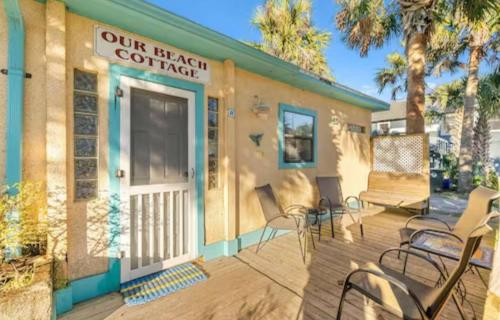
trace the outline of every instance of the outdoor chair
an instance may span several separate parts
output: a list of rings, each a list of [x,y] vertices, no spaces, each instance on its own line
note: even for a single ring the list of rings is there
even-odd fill
[[[474,224],[474,229],[464,240],[464,246],[460,255],[459,262],[448,277],[436,262],[430,258],[415,251],[399,248],[388,249],[381,254],[378,263],[369,263],[360,268],[349,273],[345,280],[337,315],[337,320],[341,319],[343,305],[346,294],[353,289],[382,306],[388,311],[405,319],[437,319],[450,297],[454,300],[462,319],[468,319],[457,295],[457,285],[468,266],[471,258],[479,246],[482,238],[486,233],[492,230],[487,224],[490,218],[498,216],[500,212],[496,212],[482,218],[482,222]],[[430,286],[408,276],[403,273],[383,265],[383,258],[390,252],[402,252],[425,261],[437,271],[442,284],[440,287]]]
[[[441,259],[442,257],[457,260],[459,259],[458,253],[461,247],[476,224],[480,221],[491,211],[493,203],[500,198],[500,192],[485,187],[479,186],[470,193],[467,207],[453,228],[445,221],[435,216],[414,216],[408,219],[404,228],[400,229],[400,247],[406,245],[410,248],[420,250],[428,254],[435,254]],[[491,270],[493,258],[493,248],[480,248],[481,254],[475,255],[471,261],[471,267],[475,268],[483,283],[488,286],[477,268],[481,268]],[[441,229],[427,228],[418,229],[410,228],[409,225],[414,220],[426,220],[435,221],[444,225],[445,230]],[[406,269],[407,256],[405,259],[405,267]],[[453,246],[457,247],[452,250]],[[446,267],[443,262],[444,269]]]
[[[340,183],[339,177],[333,176],[326,176],[324,177],[316,177],[316,181],[319,189],[320,196],[318,213],[319,217],[317,217],[319,230],[319,239],[321,239],[321,219],[323,215],[328,214],[330,215],[332,238],[334,238],[334,218],[342,218],[343,213],[349,215],[354,223],[359,223],[361,235],[364,236],[362,220],[360,211],[361,207],[361,204],[359,200],[356,196],[349,196],[344,200]],[[356,200],[357,208],[349,208],[348,203],[353,200]],[[355,220],[352,214],[353,210],[359,213],[358,221]]]
[[[299,246],[304,263],[305,263],[307,244],[307,231],[309,231],[311,235],[313,247],[315,248],[315,244],[307,217],[307,209],[300,205],[293,205],[283,209],[276,199],[273,191],[271,185],[266,185],[255,188],[264,216],[266,220],[266,224],[262,233],[255,252],[258,253],[265,233],[267,228],[273,229],[264,244],[275,236],[278,230],[289,230],[297,232],[299,242]],[[302,213],[292,213],[297,211]]]

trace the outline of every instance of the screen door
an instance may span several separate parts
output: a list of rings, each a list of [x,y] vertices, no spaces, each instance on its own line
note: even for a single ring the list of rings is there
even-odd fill
[[[122,282],[146,275],[192,259],[194,250],[194,225],[193,202],[195,170],[194,172],[194,93],[149,82],[123,77],[121,83],[124,94],[121,100],[121,168],[124,172],[121,182],[122,212],[122,267],[121,278]]]

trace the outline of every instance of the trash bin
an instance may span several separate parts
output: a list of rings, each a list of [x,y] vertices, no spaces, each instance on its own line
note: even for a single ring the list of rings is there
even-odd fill
[[[434,190],[444,188],[443,180],[444,170],[440,169],[433,169],[430,171],[431,183],[431,189]]]

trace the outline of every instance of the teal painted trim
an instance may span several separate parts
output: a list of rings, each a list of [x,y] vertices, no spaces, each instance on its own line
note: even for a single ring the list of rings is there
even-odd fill
[[[109,124],[108,137],[109,151],[108,174],[110,185],[110,204],[108,221],[110,238],[109,243],[109,264],[107,272],[70,282],[69,289],[71,293],[71,306],[76,303],[119,290],[120,286],[120,261],[118,257],[120,250],[120,180],[114,174],[120,167],[120,99],[115,100],[114,92],[116,87],[120,85],[120,77],[125,76],[157,83],[185,90],[193,91],[195,95],[195,135],[196,139],[195,147],[197,214],[198,222],[197,229],[198,247],[197,255],[202,255],[205,251],[204,241],[205,237],[204,230],[204,98],[204,85],[190,82],[136,69],[126,67],[116,64],[111,64],[109,68],[110,79],[108,101]],[[56,294],[56,311],[58,315],[68,310],[68,301],[62,300],[62,294]],[[62,289],[66,294],[68,289]]]
[[[113,78],[117,78],[110,85],[113,95],[109,98],[111,103],[114,100],[114,89],[119,83],[119,76],[126,76],[157,83],[164,85],[194,92],[195,96],[195,158],[197,213],[198,224],[197,235],[198,242],[197,247],[198,250],[197,255],[203,255],[205,237],[204,230],[204,124],[204,85],[174,78],[150,72],[126,67],[117,64],[113,64],[109,67]],[[120,141],[120,131],[119,124],[120,119],[119,106],[115,109],[113,118],[110,115],[110,135],[109,139],[110,151],[110,159],[109,178],[112,183],[111,190],[119,200],[119,178],[116,178],[114,174],[119,167]],[[119,238],[119,210],[117,216],[112,225],[117,226],[115,240]],[[119,241],[117,240],[115,247],[119,253]],[[111,121],[119,123],[118,124],[111,123]]]
[[[303,70],[297,66],[282,60],[250,46],[242,42],[210,29],[142,0],[63,0],[68,8],[73,12],[158,41],[212,59],[220,61],[230,59],[234,61],[238,67],[287,84],[325,96],[336,99],[371,110],[389,110],[389,104],[337,83],[322,80],[317,76]]]
[[[72,291],[73,290],[69,287],[61,289],[60,289],[54,292],[53,295],[54,302],[53,306],[55,307],[55,310],[53,310],[53,314],[58,315],[62,314],[71,310],[73,305]]]
[[[313,168],[317,168],[318,158],[318,129],[317,112],[313,110],[309,109],[301,108],[282,103],[279,104],[278,119],[278,165],[279,169],[290,169]],[[284,112],[291,112],[309,116],[313,117],[314,121],[313,132],[314,145],[313,146],[313,162],[287,163],[284,160]]]
[[[23,134],[24,91],[25,72],[24,68],[25,50],[25,33],[23,17],[18,0],[3,0],[3,6],[7,17],[8,31],[8,57],[7,66],[8,72],[7,84],[6,147],[5,182],[9,187],[8,193],[14,195],[19,191],[15,185],[22,181],[22,156]],[[5,217],[13,230],[18,230],[19,218],[19,211],[12,211]],[[4,249],[4,254],[7,260],[17,257],[21,254],[21,248],[15,245]]]
[[[6,149],[6,183],[11,186],[20,182],[22,177],[22,156],[23,122],[24,98],[24,90],[25,72],[24,68],[25,50],[25,34],[23,16],[19,5],[18,0],[4,0],[3,2],[8,24],[8,70],[7,93],[7,130],[6,134],[7,138]]]
[[[259,240],[263,230],[263,228],[238,236],[238,249],[240,250],[250,246],[258,243]],[[270,235],[272,230],[271,228],[267,228],[264,234],[263,240],[268,239]],[[289,230],[278,230],[275,236],[276,237],[284,235],[290,232]]]
[[[250,246],[257,244],[264,229],[263,228],[238,236],[236,239],[227,241],[221,241],[205,246],[205,252],[204,257],[205,261],[209,261],[216,258],[223,256],[231,256],[237,254],[241,250]],[[267,228],[263,238],[267,240],[271,233],[272,228]],[[275,236],[280,236],[288,233],[288,230],[278,230]]]

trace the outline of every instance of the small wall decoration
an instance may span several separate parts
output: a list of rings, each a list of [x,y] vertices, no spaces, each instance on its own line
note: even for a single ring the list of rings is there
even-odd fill
[[[260,99],[259,96],[255,95],[254,98],[254,103],[252,107],[251,108],[252,112],[258,117],[262,119],[267,119],[270,112],[271,108]]]
[[[331,125],[335,126],[340,124],[340,120],[339,120],[338,116],[332,116],[331,119]]]
[[[234,108],[230,108],[227,110],[227,114],[229,118],[235,118],[236,112]]]
[[[261,133],[257,134],[250,134],[249,137],[256,145],[258,147],[260,146],[260,142],[263,136],[263,134]]]

